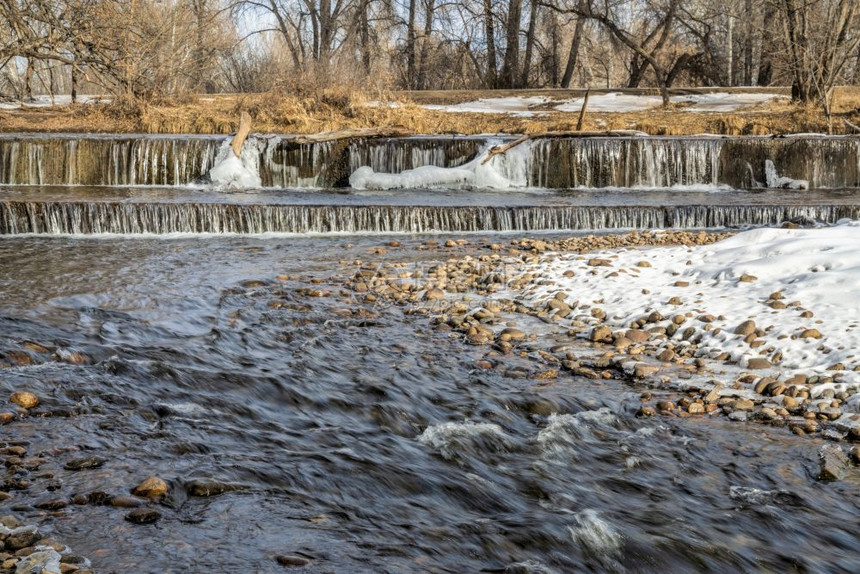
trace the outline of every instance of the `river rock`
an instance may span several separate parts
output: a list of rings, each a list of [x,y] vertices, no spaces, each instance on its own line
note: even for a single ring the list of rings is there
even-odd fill
[[[610,343],[612,340],[612,332],[609,327],[604,325],[600,325],[593,329],[590,337],[592,341],[597,342]]]
[[[17,564],[15,570],[16,574],[61,574],[60,553],[50,548],[45,548],[32,553],[20,560]]]
[[[422,299],[429,301],[445,299],[445,292],[437,288],[427,289]]]
[[[89,456],[87,457],[82,457],[74,459],[65,464],[64,468],[67,470],[74,470],[74,471],[90,469],[101,467],[107,460],[97,456]]]
[[[287,567],[301,567],[309,565],[311,562],[310,560],[301,556],[293,555],[276,555],[276,561],[281,565]]]
[[[223,482],[213,479],[194,479],[186,483],[186,488],[189,495],[197,497],[205,497],[214,496],[233,491],[240,490],[245,487],[241,485]]]
[[[843,476],[848,467],[849,461],[842,448],[835,444],[828,444],[821,447],[819,454],[820,472],[818,476],[819,480],[833,481],[840,480]]]
[[[126,521],[136,524],[151,524],[157,522],[161,517],[161,513],[156,510],[148,508],[138,508],[128,513],[125,517]]]
[[[804,330],[801,334],[800,337],[804,339],[822,339],[822,334],[818,330],[813,328],[809,328]]]
[[[136,497],[130,496],[115,496],[110,499],[110,505],[114,507],[121,508],[137,508],[143,506],[144,502],[142,499]]]
[[[15,392],[11,395],[9,401],[27,409],[35,408],[39,403],[39,399],[34,393],[23,391]]]
[[[659,371],[659,367],[651,365],[644,363],[637,363],[634,367],[633,373],[634,377],[639,378],[644,378],[652,376]]]
[[[769,360],[765,358],[756,357],[748,359],[747,368],[753,370],[766,369],[772,366]]]
[[[747,320],[738,325],[734,331],[735,334],[741,335],[746,337],[756,331],[756,323],[752,320]]]
[[[166,495],[169,489],[167,482],[155,476],[150,476],[133,489],[132,493],[133,495],[148,498],[156,498]]]
[[[20,526],[12,530],[7,537],[5,541],[5,548],[12,550],[18,550],[32,545],[42,538],[40,533],[36,526]]]

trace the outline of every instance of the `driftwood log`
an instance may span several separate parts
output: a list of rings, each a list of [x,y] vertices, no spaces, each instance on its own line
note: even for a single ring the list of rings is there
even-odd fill
[[[543,132],[523,135],[517,139],[503,145],[495,146],[489,149],[486,157],[482,160],[482,165],[488,163],[491,159],[497,155],[505,153],[511,149],[523,143],[532,139],[556,138],[565,137],[580,137],[584,138],[593,137],[619,137],[642,136],[648,136],[647,133],[635,130],[613,130],[600,132],[592,131],[591,132],[571,131]]]
[[[251,129],[252,118],[247,111],[242,111],[240,117],[240,123],[239,128],[230,145],[236,157],[241,157],[241,153],[243,145],[249,134]]]
[[[395,126],[390,127],[351,129],[323,132],[315,134],[299,135],[290,138],[289,141],[294,143],[301,144],[319,143],[361,137],[405,137],[413,135],[415,133],[403,127]]]

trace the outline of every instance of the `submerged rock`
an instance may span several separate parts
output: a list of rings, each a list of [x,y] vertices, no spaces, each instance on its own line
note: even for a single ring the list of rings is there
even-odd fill
[[[203,497],[214,496],[229,492],[240,490],[244,488],[244,486],[237,484],[223,482],[213,479],[195,479],[186,483],[186,488],[190,496]]]
[[[23,558],[16,564],[15,574],[61,574],[60,554],[53,549],[45,547],[40,547],[41,549]]]
[[[11,394],[9,401],[27,409],[35,408],[39,403],[39,399],[34,393],[22,391]]]
[[[157,522],[162,516],[160,512],[156,510],[147,508],[138,508],[126,514],[125,519],[127,521],[136,524],[151,524]]]

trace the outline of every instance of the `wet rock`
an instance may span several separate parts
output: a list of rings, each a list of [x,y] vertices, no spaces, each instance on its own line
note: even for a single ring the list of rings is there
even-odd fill
[[[62,509],[68,507],[68,501],[63,499],[53,499],[34,504],[35,508],[43,510],[49,510],[53,511]]]
[[[741,282],[753,282],[759,279],[755,276],[747,274],[742,274],[739,280]]]
[[[145,500],[131,496],[115,496],[110,499],[110,505],[114,507],[121,508],[137,508],[143,506]]]
[[[751,399],[745,399],[741,398],[736,400],[731,404],[732,408],[736,411],[750,411],[754,408],[755,404]]]
[[[592,258],[587,261],[587,266],[612,266],[612,262],[608,259],[598,258]]]
[[[304,557],[296,555],[279,555],[274,559],[281,565],[287,567],[303,567],[308,565],[312,562],[310,560]]]
[[[426,291],[423,297],[424,300],[431,301],[436,300],[440,300],[445,298],[445,292],[437,288],[433,288]]]
[[[656,415],[656,412],[654,408],[648,405],[644,405],[637,410],[636,415],[638,417],[651,417]]]
[[[849,461],[842,448],[835,444],[828,444],[821,447],[819,454],[820,471],[818,476],[819,480],[833,481],[840,480],[844,475],[848,467]]]
[[[148,508],[138,508],[128,513],[125,517],[125,520],[132,523],[141,525],[146,524],[151,524],[157,522],[162,516],[160,512],[156,510]]]
[[[186,483],[186,488],[190,496],[201,497],[205,497],[214,496],[229,492],[240,490],[245,487],[241,485],[223,482],[213,479],[195,479]]]
[[[12,550],[18,550],[32,545],[42,538],[40,533],[36,526],[20,526],[12,530],[5,541],[5,548]]]
[[[156,498],[166,495],[169,489],[167,482],[162,479],[155,476],[150,476],[143,481],[133,489],[132,493],[133,495],[148,498]]]
[[[67,470],[72,470],[74,471],[92,469],[101,467],[107,460],[97,456],[88,456],[74,459],[65,464],[64,468]]]
[[[822,335],[817,329],[812,328],[806,329],[801,333],[800,337],[804,339],[821,339]]]
[[[653,365],[649,365],[645,363],[639,363],[634,366],[633,376],[637,378],[644,378],[652,376],[660,370],[659,367]]]
[[[16,574],[61,574],[60,554],[54,549],[47,548],[32,553],[20,560],[17,564],[15,570]]]
[[[860,447],[854,445],[849,452],[850,457],[854,464],[860,465]]]
[[[35,408],[39,403],[39,399],[34,393],[22,391],[11,394],[9,401],[27,409]]]

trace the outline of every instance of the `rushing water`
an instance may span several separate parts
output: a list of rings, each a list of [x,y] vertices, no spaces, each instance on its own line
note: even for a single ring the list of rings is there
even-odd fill
[[[30,452],[58,450],[40,469],[54,478],[31,478],[32,486],[0,505],[3,513],[11,508],[92,559],[99,572],[279,572],[274,555],[299,553],[313,559],[309,572],[570,572],[583,570],[645,572],[744,571],[856,572],[860,491],[855,480],[824,484],[816,481],[818,440],[793,436],[785,429],[701,419],[635,419],[640,391],[617,381],[593,381],[562,375],[550,386],[522,374],[533,367],[527,359],[512,357],[488,372],[474,366],[485,353],[430,329],[426,319],[404,315],[399,308],[368,307],[340,294],[337,286],[308,281],[355,272],[337,261],[362,259],[385,238],[319,239],[232,238],[134,239],[3,238],[0,242],[0,355],[30,340],[61,354],[74,350],[91,358],[85,365],[52,362],[32,352],[37,364],[0,370],[0,391],[25,388],[38,393],[51,416],[30,418],[3,428],[6,437],[29,443]],[[57,513],[25,509],[34,502],[98,490],[122,494],[150,473],[170,479],[173,491],[156,526],[134,526],[122,520],[125,511],[105,506],[72,506]],[[186,497],[184,483],[202,476],[241,485],[243,489],[208,498]],[[108,459],[101,469],[73,472],[62,469],[72,445]],[[415,248],[419,237],[386,257],[411,261],[446,256]],[[331,290],[331,297],[307,297],[301,289]]]

